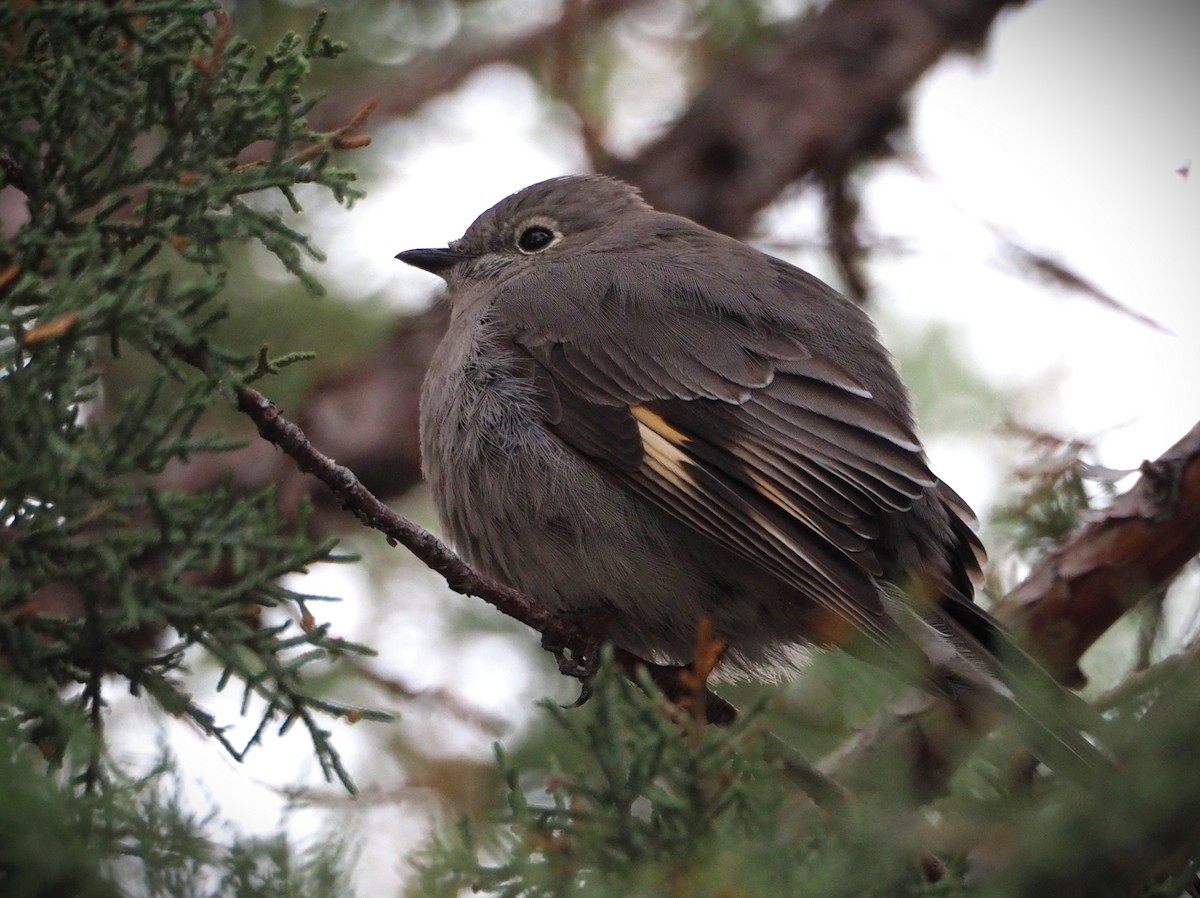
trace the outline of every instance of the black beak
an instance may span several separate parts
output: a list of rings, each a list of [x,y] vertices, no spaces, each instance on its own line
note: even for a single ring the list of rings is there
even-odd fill
[[[468,254],[454,251],[447,248],[422,248],[404,251],[397,254],[395,258],[405,263],[436,275],[440,275],[458,263],[469,258]]]

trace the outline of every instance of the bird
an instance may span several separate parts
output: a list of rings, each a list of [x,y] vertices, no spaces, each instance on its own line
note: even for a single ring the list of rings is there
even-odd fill
[[[941,695],[1013,696],[998,655],[1011,640],[973,598],[986,556],[968,503],[930,471],[905,386],[866,312],[809,272],[683,217],[656,210],[628,183],[602,175],[572,175],[536,183],[495,204],[445,247],[405,250],[396,258],[445,280],[450,319],[422,388],[420,423],[424,472],[439,519],[452,544],[470,564],[564,615],[604,621],[605,635],[615,646],[658,664],[690,664],[699,620],[706,617],[725,648],[715,676],[772,680],[802,668],[814,649],[844,649]]]

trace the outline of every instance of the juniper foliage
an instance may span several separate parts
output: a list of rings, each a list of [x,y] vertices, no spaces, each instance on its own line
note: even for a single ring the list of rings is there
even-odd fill
[[[882,777],[842,807],[817,809],[788,775],[768,736],[768,706],[745,713],[729,730],[697,727],[608,668],[598,677],[590,703],[581,709],[546,708],[558,736],[554,750],[516,762],[499,752],[508,790],[503,805],[440,834],[417,864],[422,877],[410,894],[612,898],[677,895],[693,898],[851,898],[905,896],[1178,896],[1193,893],[1200,845],[1193,823],[1200,803],[1200,781],[1193,774],[1199,728],[1191,711],[1200,697],[1200,674],[1182,658],[1130,683],[1107,705],[1121,775],[1090,793],[1048,772],[1031,779],[1013,775],[1014,744],[1004,738],[986,746],[942,799],[920,806]]]
[[[920,864],[920,832],[912,809],[870,798],[854,804],[836,826],[787,775],[784,759],[773,749],[763,706],[749,710],[729,729],[705,727],[670,707],[647,686],[640,689],[612,668],[605,668],[594,684],[591,700],[582,709],[545,708],[560,736],[557,753],[517,769],[501,751],[497,757],[507,781],[506,805],[484,826],[466,819],[435,843],[423,859],[420,894],[454,896],[469,889],[496,896],[621,896],[674,894],[697,896],[871,896],[947,894],[946,886],[926,882]]]
[[[111,894],[106,851],[163,859],[169,839],[131,830],[140,813],[162,803],[156,787],[134,787],[106,752],[103,729],[106,695],[124,688],[195,724],[239,759],[271,727],[304,726],[326,776],[352,785],[327,732],[328,718],[380,715],[325,700],[306,686],[305,668],[342,653],[366,651],[313,624],[307,597],[280,586],[280,576],[338,557],[331,542],[310,540],[303,521],[283,522],[269,493],[242,495],[232,482],[198,495],[163,487],[162,474],[174,463],[236,445],[204,424],[207,410],[230,403],[239,384],[299,358],[247,357],[213,340],[213,329],[227,313],[226,277],[230,248],[257,240],[313,293],[320,289],[304,263],[320,257],[313,244],[259,197],[275,192],[298,210],[297,189],[325,190],[347,205],[358,195],[353,173],[331,163],[336,148],[356,145],[348,130],[315,133],[304,120],[316,98],[303,90],[312,67],[344,49],[324,35],[320,16],[306,35],[287,34],[265,55],[234,35],[228,19],[211,0],[7,3],[0,6],[0,404],[0,711],[4,776],[5,809],[55,808],[54,814],[32,814],[26,842],[0,837],[0,890],[7,894]],[[240,688],[260,723],[248,742],[236,745],[191,694],[187,666],[203,655],[217,662],[223,687]],[[65,881],[19,878],[37,847],[67,849],[74,840],[97,852],[74,852],[79,874]],[[104,354],[146,356],[159,374],[143,386],[116,394],[104,389]],[[223,875],[250,880],[285,863],[276,848],[231,847]],[[201,894],[182,882],[204,883],[211,850],[180,852],[198,865],[171,885],[147,886],[152,894]],[[189,832],[191,824],[174,805],[159,815]],[[10,792],[38,769],[47,779]]]

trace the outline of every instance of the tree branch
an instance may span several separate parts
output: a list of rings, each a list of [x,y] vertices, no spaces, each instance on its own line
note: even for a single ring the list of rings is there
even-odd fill
[[[342,116],[342,110],[349,106],[357,107],[371,97],[382,97],[378,115],[398,118],[411,115],[427,102],[458,87],[480,68],[497,63],[510,63],[531,68],[559,52],[565,32],[588,31],[631,8],[643,4],[647,0],[592,0],[592,2],[568,4],[560,18],[542,27],[509,39],[465,46],[433,53],[403,67],[381,67],[378,77],[358,79],[353,86],[328,97],[310,113],[310,120],[318,130],[325,130]]]
[[[1140,480],[1095,519],[1048,553],[1030,576],[998,603],[993,612],[1057,679],[1072,686],[1085,682],[1077,664],[1083,653],[1121,616],[1149,592],[1167,585],[1186,563],[1200,552],[1200,422],[1156,461],[1142,463]]]
[[[999,12],[1024,0],[832,0],[817,14],[780,31],[776,39],[730,60],[667,132],[628,163],[615,165],[611,172],[640,186],[652,206],[686,216],[720,232],[738,236],[747,233],[755,216],[787,186],[812,172],[842,176],[859,162],[886,147],[886,137],[904,121],[903,103],[919,79],[950,51],[980,46]]]
[[[554,644],[582,652],[595,642],[595,638],[561,616],[554,614],[526,595],[474,570],[431,533],[398,514],[366,489],[353,472],[316,449],[298,426],[284,418],[275,404],[254,388],[243,386],[238,391],[238,406],[254,423],[261,436],[287,453],[302,471],[312,474],[328,487],[363,524],[384,534],[390,542],[402,544],[430,568],[442,576],[453,591],[481,598],[506,615],[534,629]]]

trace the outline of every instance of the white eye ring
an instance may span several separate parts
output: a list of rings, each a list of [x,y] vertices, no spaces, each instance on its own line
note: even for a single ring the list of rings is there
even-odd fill
[[[515,241],[517,249],[523,254],[530,255],[544,251],[558,241],[562,234],[549,224],[536,220],[527,223],[521,227]]]

